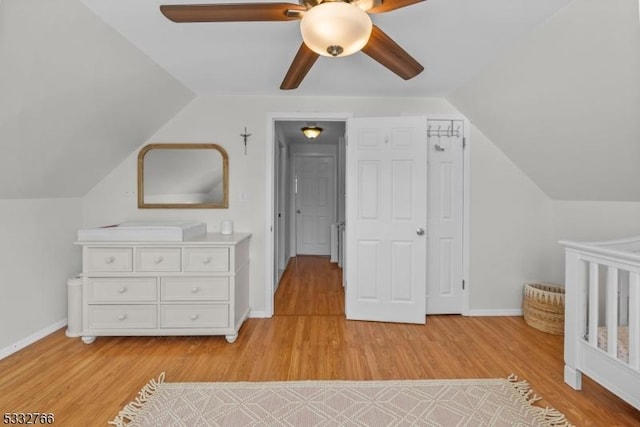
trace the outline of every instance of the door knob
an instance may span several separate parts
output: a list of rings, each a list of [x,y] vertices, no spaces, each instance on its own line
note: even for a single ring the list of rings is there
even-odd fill
[[[299,208],[296,212],[298,213],[296,214],[300,214],[301,212],[301,211]]]
[[[425,234],[425,230],[422,228],[418,228],[416,231],[417,235],[421,236]]]

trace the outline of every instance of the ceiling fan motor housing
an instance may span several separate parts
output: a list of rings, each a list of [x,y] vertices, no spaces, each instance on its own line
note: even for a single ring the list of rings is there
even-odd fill
[[[383,2],[380,0],[299,0],[299,4],[306,7],[308,10],[322,3],[335,2],[342,2],[355,5],[360,8],[366,11],[373,7],[373,6],[381,4]]]
[[[332,45],[327,47],[327,52],[332,56],[338,56],[343,53],[344,49],[341,46],[337,45]]]

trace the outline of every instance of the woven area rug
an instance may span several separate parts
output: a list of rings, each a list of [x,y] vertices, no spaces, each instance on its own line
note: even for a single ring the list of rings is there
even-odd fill
[[[569,426],[564,416],[551,408],[541,408],[533,405],[539,398],[532,393],[527,383],[512,376],[507,379],[451,380],[342,381],[253,382],[219,383],[164,383],[164,372],[157,380],[153,380],[141,390],[136,400],[127,405],[110,424],[118,426],[284,426],[439,426]]]

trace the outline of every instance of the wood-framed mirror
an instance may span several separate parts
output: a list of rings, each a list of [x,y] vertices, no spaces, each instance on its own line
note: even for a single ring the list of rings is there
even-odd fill
[[[228,156],[224,148],[216,144],[198,143],[156,143],[143,146],[138,155],[138,208],[207,208],[211,209],[228,208],[229,191],[228,186]]]

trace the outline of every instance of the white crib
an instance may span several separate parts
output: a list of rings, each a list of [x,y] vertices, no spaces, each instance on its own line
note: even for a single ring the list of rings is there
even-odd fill
[[[593,243],[559,242],[565,249],[565,338],[564,357],[565,361],[564,376],[565,382],[578,391],[582,388],[581,374],[586,375],[640,410],[640,236],[629,239]]]

